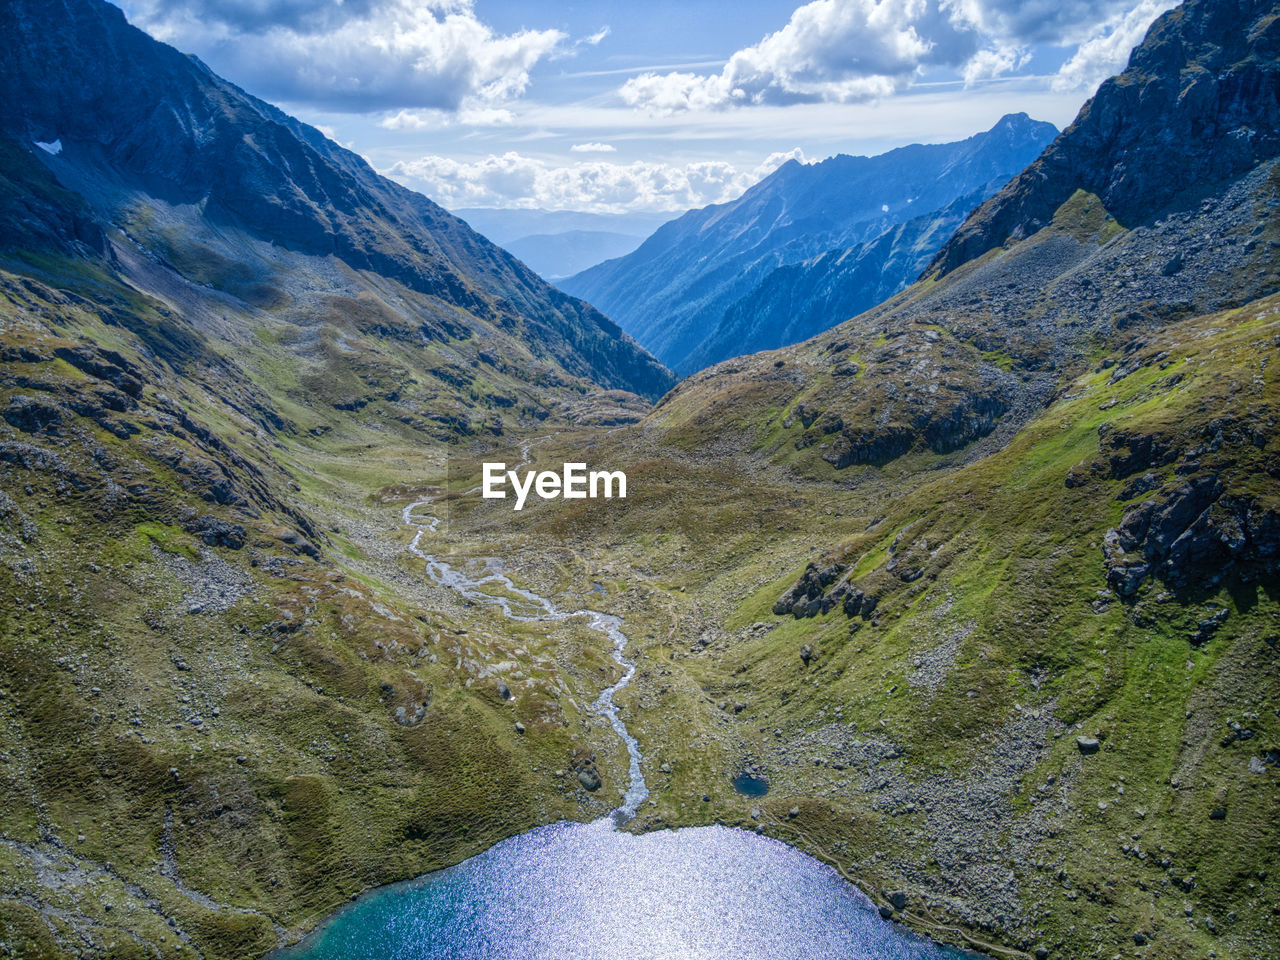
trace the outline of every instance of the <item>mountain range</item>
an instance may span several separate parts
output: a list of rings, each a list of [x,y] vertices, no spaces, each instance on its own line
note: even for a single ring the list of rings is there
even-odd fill
[[[1006,116],[986,132],[956,143],[906,146],[875,157],[837,156],[813,165],[789,161],[733,202],[694,210],[656,230],[636,251],[558,282],[561,287],[597,305],[678,374],[688,374],[727,357],[791,343],[829,327],[907,285],[958,221],[958,208],[991,194],[1037,156],[1058,130],[1021,114]],[[800,265],[827,254],[845,266],[878,258],[884,268],[843,277],[835,301],[822,294],[822,275],[831,271],[831,259],[815,265],[812,280],[771,276],[778,268]],[[882,242],[881,236],[901,225],[906,231]],[[779,290],[791,283],[800,294],[783,297]]]
[[[784,336],[810,339],[715,362],[675,377],[595,307],[559,291],[451,213],[377,175],[357,157],[134,28],[104,0],[12,0],[0,8],[0,729],[0,953],[29,958],[256,958],[297,940],[362,893],[454,864],[545,823],[600,820],[623,803],[634,759],[597,704],[612,689],[650,793],[625,830],[663,833],[677,850],[682,826],[748,829],[805,850],[860,886],[885,920],[992,957],[1256,958],[1280,955],[1280,640],[1280,6],[1273,0],[1188,0],[1157,19],[1121,74],[1105,81],[1061,135],[1016,115],[967,143],[782,168],[735,204],[693,212],[658,229],[636,291],[718,247],[750,289],[709,270],[662,304],[688,320],[723,295],[720,313],[663,341],[690,358],[723,322],[748,338],[775,334],[750,307],[785,314]],[[530,499],[523,510],[475,495],[483,461],[550,469],[581,460],[627,473],[626,500]],[[533,594],[626,632],[618,651],[580,617],[502,617]],[[469,593],[434,575],[430,555],[467,574]],[[1029,137],[1042,140],[1017,170],[995,171]]]

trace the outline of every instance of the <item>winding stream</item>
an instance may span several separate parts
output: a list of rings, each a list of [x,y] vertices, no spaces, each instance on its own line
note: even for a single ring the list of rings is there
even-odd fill
[[[637,741],[626,728],[614,699],[617,692],[628,686],[635,674],[635,663],[626,659],[624,653],[629,640],[622,631],[622,620],[617,616],[588,609],[561,611],[548,599],[516,585],[501,569],[500,561],[493,557],[486,561],[486,574],[473,578],[421,548],[423,536],[437,530],[441,519],[433,515],[415,518],[414,512],[431,504],[430,498],[406,505],[401,514],[404,524],[418,528],[408,550],[426,562],[428,576],[436,583],[456,590],[469,600],[499,606],[509,619],[525,622],[555,622],[585,616],[589,628],[606,636],[611,641],[613,658],[624,670],[623,676],[599,695],[591,707],[597,714],[608,718],[612,728],[624,743],[630,758],[629,783],[621,806],[611,814],[619,824],[631,819],[649,794],[642,770],[643,759]],[[497,584],[510,596],[485,590],[484,586]]]

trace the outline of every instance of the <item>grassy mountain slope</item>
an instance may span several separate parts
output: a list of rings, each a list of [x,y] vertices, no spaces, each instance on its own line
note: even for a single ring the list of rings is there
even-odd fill
[[[618,766],[618,744],[586,712],[613,661],[574,624],[553,632],[504,627],[427,582],[409,553],[400,507],[444,483],[451,443],[566,425],[635,421],[671,376],[598,312],[546,285],[520,263],[426,200],[377,177],[358,158],[128,26],[112,6],[81,1],[7,4],[0,13],[0,591],[0,877],[0,951],[22,957],[256,957],[299,935],[359,891],[449,864],[541,822],[594,818],[617,804],[616,780],[592,794],[580,786],[577,769]]]
[[[407,553],[399,507],[444,482],[449,450],[413,423],[400,423],[374,404],[352,411],[320,399],[333,364],[387,377],[383,356],[350,327],[327,326],[313,345],[331,364],[311,381],[267,328],[244,338],[244,364],[167,302],[143,295],[92,263],[46,258],[40,271],[0,270],[0,580],[0,707],[6,733],[0,752],[0,862],[7,893],[0,903],[0,939],[16,957],[256,957],[304,931],[360,890],[449,864],[541,822],[599,816],[617,796],[612,784],[592,796],[563,771],[620,764],[613,738],[586,714],[609,657],[571,625],[551,634],[502,625],[427,583]]]
[[[600,461],[626,468],[635,492],[625,511],[542,504],[520,516],[480,503],[454,526],[498,543],[523,578],[555,588],[537,551],[554,541],[608,591],[599,602],[624,616],[637,639],[639,677],[625,698],[629,721],[651,758],[655,807],[642,814],[641,830],[717,821],[761,829],[821,855],[922,931],[1000,955],[1178,957],[1271,955],[1280,944],[1275,924],[1276,814],[1280,807],[1280,673],[1276,669],[1277,560],[1280,555],[1280,449],[1275,440],[1280,303],[1272,296],[1233,310],[1179,321],[1131,348],[1105,352],[997,453],[949,468],[901,459],[894,470],[850,485],[795,473],[740,445],[690,453],[658,426],[619,432],[595,451]],[[1147,548],[1159,563],[1131,594],[1114,575]],[[771,782],[766,798],[742,797],[729,780],[746,768]],[[1113,545],[1143,514],[1156,518],[1126,558]],[[558,585],[569,592],[580,582],[569,565]],[[546,446],[539,457],[554,463],[562,451]]]

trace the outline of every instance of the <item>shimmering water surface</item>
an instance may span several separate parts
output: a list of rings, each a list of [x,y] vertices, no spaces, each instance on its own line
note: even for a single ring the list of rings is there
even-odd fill
[[[578,617],[607,640],[624,675],[600,693],[592,709],[608,720],[629,753],[628,785],[621,806],[609,817],[589,824],[555,823],[509,839],[468,861],[410,882],[376,890],[342,910],[298,946],[272,955],[279,960],[701,960],[934,960],[967,956],[921,939],[882,919],[870,901],[829,867],[777,841],[748,832],[718,826],[633,835],[617,830],[648,798],[640,746],[621,719],[613,696],[631,682],[636,666],[624,656],[628,643],[620,617],[588,609],[562,610],[546,598],[515,585],[494,557],[479,572],[467,573],[423,549],[423,541],[437,531],[440,519],[423,511],[430,499],[405,506],[402,521],[416,531],[408,550],[425,562],[428,577],[476,602],[494,605],[507,617],[526,622],[554,622]],[[768,783],[743,774],[733,784],[740,791],[762,796]]]
[[[939,960],[970,955],[927,942],[880,918],[870,901],[831,868],[776,840],[739,830],[716,826],[634,835],[615,829],[610,819],[587,824],[553,824],[510,839],[457,866],[371,893],[343,910],[298,947],[276,954],[278,960],[639,960]]]

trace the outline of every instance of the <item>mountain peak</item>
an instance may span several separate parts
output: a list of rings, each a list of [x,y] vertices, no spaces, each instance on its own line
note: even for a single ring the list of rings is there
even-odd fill
[[[689,212],[661,228],[632,254],[597,265],[561,282],[561,286],[599,306],[677,373],[687,374],[734,355],[789,344],[824,329],[896,292],[911,280],[969,207],[957,212],[949,208],[961,196],[975,203],[988,196],[1043,149],[1058,132],[1054,126],[1017,113],[1003,118],[990,129],[953,143],[910,144],[873,157],[838,155],[812,165],[789,161],[733,201]],[[889,244],[900,256],[884,271],[874,267],[874,257],[863,259],[856,291],[837,290],[849,276],[824,272],[821,285],[833,294],[803,308],[781,289],[794,290],[800,278],[774,278],[771,294],[763,287],[775,270],[868,243],[914,220],[911,243]],[[776,303],[775,310],[754,309],[756,303]]]
[[[1105,81],[1072,123],[1033,164],[970,216],[930,264],[929,271],[944,274],[1013,238],[1027,237],[1050,221],[1055,211],[1078,189],[1100,197],[1106,210],[1127,226],[1144,220],[1170,202],[1188,183],[1227,180],[1280,152],[1280,20],[1275,0],[1190,0],[1156,20],[1120,75]]]

